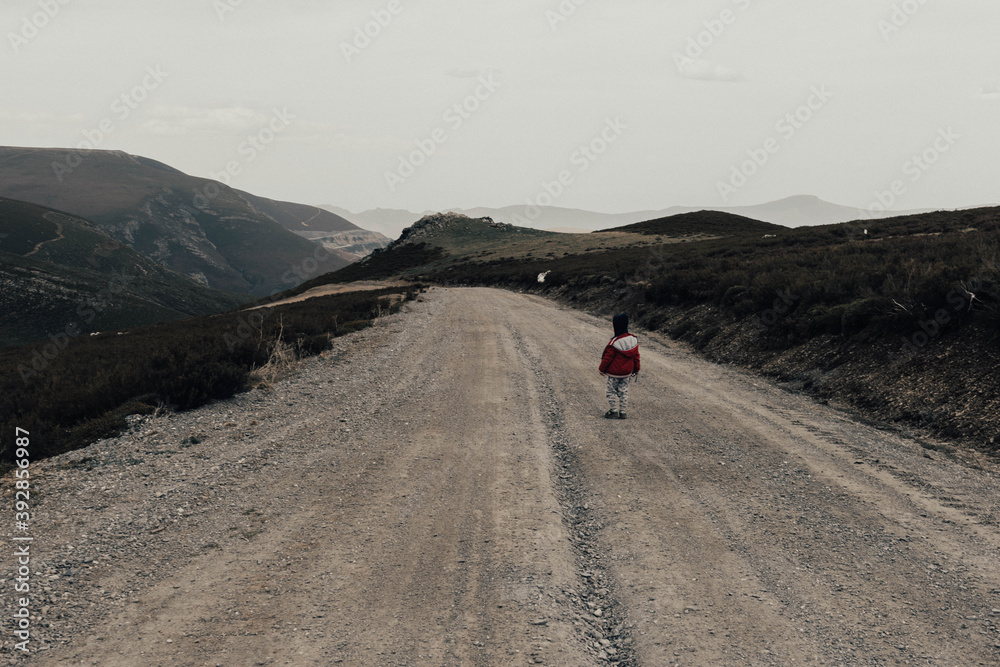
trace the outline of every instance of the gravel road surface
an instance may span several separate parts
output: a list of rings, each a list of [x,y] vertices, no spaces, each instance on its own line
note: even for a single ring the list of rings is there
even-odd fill
[[[1000,494],[995,467],[964,464],[906,437],[863,425],[846,414],[734,370],[710,364],[675,343],[639,331],[643,370],[626,420],[605,420],[603,380],[595,370],[611,324],[537,297],[491,289],[436,289],[374,327],[335,341],[335,350],[303,362],[275,385],[188,413],[142,418],[124,435],[32,466],[36,508],[32,524],[32,654],[19,654],[12,635],[14,559],[6,557],[0,576],[5,612],[1,664],[136,666],[175,665],[947,665],[1000,665]],[[3,505],[12,503],[13,480],[3,479]]]

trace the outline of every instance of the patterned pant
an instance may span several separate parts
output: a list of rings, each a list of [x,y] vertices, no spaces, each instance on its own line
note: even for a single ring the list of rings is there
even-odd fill
[[[617,410],[620,412],[626,412],[627,408],[629,386],[631,377],[621,378],[607,377],[606,396],[612,410]]]

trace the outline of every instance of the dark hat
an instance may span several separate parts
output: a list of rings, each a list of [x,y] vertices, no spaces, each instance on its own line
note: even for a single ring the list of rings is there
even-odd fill
[[[628,333],[629,321],[628,315],[624,313],[621,313],[614,316],[613,319],[614,332],[617,337],[623,334]]]

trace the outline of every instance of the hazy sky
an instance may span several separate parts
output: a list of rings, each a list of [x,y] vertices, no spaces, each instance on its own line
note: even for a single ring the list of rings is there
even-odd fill
[[[611,212],[685,205],[710,206],[756,204],[795,194],[812,194],[839,203],[867,208],[880,197],[894,209],[995,204],[1000,158],[1000,5],[996,0],[512,0],[489,3],[453,0],[131,0],[0,0],[0,145],[73,147],[83,142],[151,157],[196,176],[224,175],[233,185],[263,196],[358,210],[377,207],[419,210],[519,204],[531,201]]]

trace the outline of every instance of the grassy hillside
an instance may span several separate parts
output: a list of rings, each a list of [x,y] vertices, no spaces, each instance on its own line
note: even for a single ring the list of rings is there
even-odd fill
[[[693,236],[729,236],[745,234],[774,234],[788,228],[729,213],[708,210],[675,215],[637,223],[602,231],[615,231],[672,237]]]
[[[22,344],[56,335],[80,335],[95,331],[125,328],[228,310],[246,301],[245,296],[209,289],[140,255],[127,246],[114,240],[89,221],[29,203],[0,198],[0,307],[8,316],[0,320],[0,345]]]
[[[559,260],[562,266],[589,266],[595,256],[611,252],[615,262],[629,263],[638,251],[662,245],[671,246],[730,235],[758,237],[763,230],[775,235],[790,229],[723,213],[701,212],[616,229],[584,234],[563,234],[498,223],[489,218],[473,219],[461,214],[443,213],[426,216],[403,231],[399,238],[385,249],[352,266],[314,279],[295,289],[298,293],[323,284],[392,277],[419,279],[422,275],[446,276],[448,280],[462,280],[469,270],[487,272],[497,284],[509,282],[514,275],[507,272],[506,267],[529,267],[545,272],[552,261]],[[660,231],[646,233],[646,228]]]
[[[600,234],[563,234],[497,223],[489,218],[473,219],[461,214],[441,213],[426,216],[403,230],[399,238],[387,247],[344,269],[320,276],[294,289],[293,294],[326,284],[394,277],[417,279],[421,273],[464,269],[471,264],[478,265],[488,261],[498,264],[536,258],[540,260],[607,250],[612,248],[649,246],[662,241],[633,234],[613,231]]]
[[[396,312],[403,298],[413,298],[415,287],[348,293],[252,311],[236,311],[131,330],[0,349],[0,430],[11,434],[16,426],[31,431],[34,455],[49,456],[87,445],[95,439],[119,432],[125,425],[125,415],[151,412],[158,407],[183,410],[228,397],[255,385],[267,386],[267,373],[254,372],[280,356],[302,357],[317,354],[329,348],[331,338],[365,328],[378,313]],[[0,462],[11,460],[11,438],[5,438],[0,447]]]
[[[453,285],[487,285],[543,293],[604,315],[626,309],[641,326],[665,332],[685,341],[712,358],[760,370],[825,399],[837,401],[884,420],[923,428],[949,438],[966,440],[985,451],[1000,452],[1000,208],[931,213],[864,222],[778,230],[693,241],[639,233],[606,232],[580,236],[591,244],[585,247],[576,236],[532,240],[532,252],[512,242],[504,248],[456,250],[453,235],[443,229],[428,230],[412,241],[405,240],[348,271],[353,279],[363,278],[366,269],[386,278],[390,273]],[[659,233],[685,234],[692,228],[656,225]],[[336,273],[323,279],[334,282],[344,273]]]
[[[294,286],[309,277],[346,266],[349,261],[288,230],[261,208],[269,209],[287,219],[295,216],[295,206],[267,200],[250,201],[236,190],[210,180],[192,177],[153,160],[112,151],[77,151],[0,147],[4,176],[0,183],[0,196],[42,205],[88,219],[116,240],[167,267],[217,289],[262,296]],[[316,268],[303,278],[302,267],[316,264]]]

